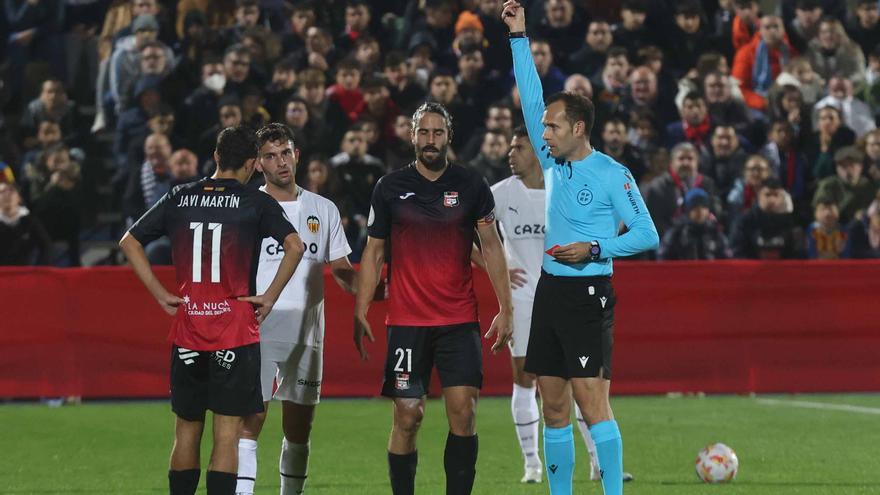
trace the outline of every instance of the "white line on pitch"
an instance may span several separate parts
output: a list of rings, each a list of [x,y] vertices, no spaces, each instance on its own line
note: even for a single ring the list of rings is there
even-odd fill
[[[867,407],[842,404],[815,402],[808,401],[788,400],[766,399],[757,399],[758,403],[766,405],[781,405],[804,408],[824,410],[831,410],[867,414],[880,415],[880,408]]]

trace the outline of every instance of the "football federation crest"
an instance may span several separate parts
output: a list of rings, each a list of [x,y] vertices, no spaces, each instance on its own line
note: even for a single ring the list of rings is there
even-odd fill
[[[454,207],[459,205],[458,192],[444,192],[444,207]]]
[[[309,231],[314,234],[318,233],[320,225],[319,219],[315,216],[307,216],[307,226]]]
[[[396,373],[395,388],[398,390],[409,390],[410,386],[409,380],[410,376],[408,373]]]

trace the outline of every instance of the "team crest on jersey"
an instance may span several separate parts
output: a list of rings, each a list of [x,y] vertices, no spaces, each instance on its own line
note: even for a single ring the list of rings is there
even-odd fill
[[[398,390],[409,390],[410,386],[409,380],[410,376],[408,373],[396,373],[395,388]]]
[[[320,221],[317,217],[312,215],[307,217],[307,226],[309,231],[314,234],[318,233],[320,225]]]
[[[458,192],[453,191],[451,192],[444,192],[444,207],[454,207],[459,205],[459,201]]]

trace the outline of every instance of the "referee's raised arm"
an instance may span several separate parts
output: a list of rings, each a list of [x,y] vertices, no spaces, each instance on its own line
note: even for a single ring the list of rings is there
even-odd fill
[[[542,85],[536,69],[526,33],[524,8],[515,0],[508,0],[503,4],[502,19],[509,28],[509,36],[513,59],[515,80],[520,96],[522,109],[530,140],[539,159],[547,154],[541,151],[543,128],[542,119],[545,108]]]

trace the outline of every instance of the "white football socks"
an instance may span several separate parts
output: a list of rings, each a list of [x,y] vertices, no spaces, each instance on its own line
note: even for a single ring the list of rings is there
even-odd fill
[[[254,491],[255,482],[257,470],[257,441],[243,438],[239,440],[238,449],[238,471],[236,489],[236,494],[252,495]]]
[[[292,495],[304,493],[308,470],[309,448],[309,443],[303,444],[297,444],[289,442],[284,438],[280,457],[279,468],[281,484],[280,495]]]
[[[535,387],[527,388],[514,384],[511,405],[512,414],[519,442],[525,461],[526,468],[541,468],[541,462],[538,450],[538,433],[540,416]]]

